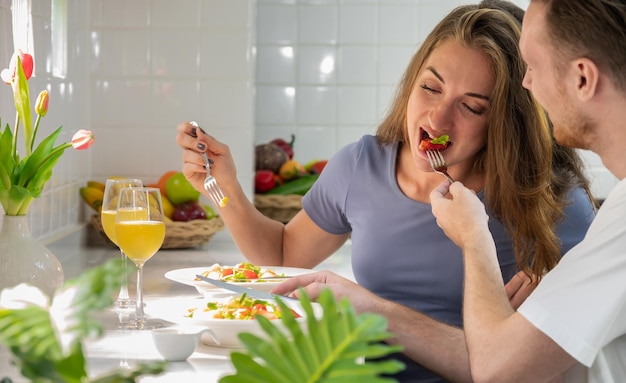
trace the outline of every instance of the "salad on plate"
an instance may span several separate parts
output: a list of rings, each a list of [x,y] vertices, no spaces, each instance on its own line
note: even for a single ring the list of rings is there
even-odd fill
[[[280,308],[276,303],[253,298],[248,296],[245,293],[240,296],[229,297],[229,299],[220,301],[209,301],[202,307],[197,307],[189,308],[185,316],[189,318],[202,319],[200,318],[213,319],[240,320],[254,320],[258,315],[263,316],[270,320],[280,319],[282,316],[282,312]],[[290,309],[296,319],[302,316],[294,310]]]
[[[279,280],[289,278],[283,273],[279,273],[272,269],[260,267],[248,262],[242,262],[232,266],[222,266],[216,263],[200,274],[205,277],[227,282],[237,282],[260,283],[271,281],[276,282]],[[199,280],[197,277],[195,280]]]

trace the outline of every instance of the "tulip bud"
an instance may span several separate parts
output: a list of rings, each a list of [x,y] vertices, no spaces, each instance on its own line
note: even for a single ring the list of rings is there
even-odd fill
[[[93,143],[95,139],[93,132],[85,130],[78,130],[74,135],[72,139],[71,143],[74,149],[80,150],[84,150],[89,148]]]
[[[25,53],[21,50],[18,50],[18,53],[25,76],[26,80],[30,79],[32,75],[34,67],[34,64],[32,55]]]
[[[48,108],[49,99],[49,95],[47,90],[44,90],[40,92],[36,101],[35,109],[36,113],[40,116],[43,117],[47,114]]]

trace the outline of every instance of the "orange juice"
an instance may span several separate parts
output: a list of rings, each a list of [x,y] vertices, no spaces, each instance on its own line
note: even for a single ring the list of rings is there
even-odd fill
[[[130,207],[126,208],[122,208],[117,210],[117,220],[124,221],[135,221],[148,220],[149,218],[147,209],[143,207]]]
[[[103,210],[101,213],[101,221],[103,228],[105,234],[113,243],[117,245],[117,241],[115,233],[115,229],[116,211],[114,210]]]
[[[117,241],[115,229],[116,214],[120,214],[123,219],[129,220],[133,219],[142,220],[147,220],[148,218],[147,210],[138,208],[129,208],[127,209],[121,209],[119,213],[114,210],[103,210],[101,213],[101,221],[104,231],[107,236],[113,243],[117,245]]]
[[[137,221],[123,221],[115,223],[115,229],[119,247],[137,266],[141,265],[153,256],[159,249],[163,242],[165,235],[165,226],[163,222],[159,221],[153,221],[139,220]]]

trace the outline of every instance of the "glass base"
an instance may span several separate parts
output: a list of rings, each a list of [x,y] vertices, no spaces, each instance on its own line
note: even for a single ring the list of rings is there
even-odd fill
[[[166,327],[165,323],[161,320],[149,319],[139,320],[133,319],[125,324],[124,328],[128,330],[151,330],[159,328]]]
[[[115,306],[119,307],[117,308],[127,309],[131,309],[136,307],[136,301],[135,301],[131,299],[119,299],[115,302]]]

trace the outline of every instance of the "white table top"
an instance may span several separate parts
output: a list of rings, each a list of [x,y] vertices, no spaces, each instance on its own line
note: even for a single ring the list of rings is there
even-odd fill
[[[159,299],[177,297],[184,299],[198,297],[198,293],[194,287],[181,284],[166,279],[163,275],[168,271],[181,268],[210,266],[215,263],[234,264],[244,259],[226,230],[217,234],[206,244],[198,248],[179,250],[161,250],[144,265],[144,300],[146,307]],[[100,314],[105,331],[103,337],[85,342],[85,351],[88,361],[89,375],[96,376],[114,369],[135,364],[142,361],[162,359],[155,347],[149,330],[135,331],[117,329],[122,315],[111,310]],[[73,278],[86,269],[99,265],[109,259],[119,256],[119,250],[111,244],[106,243],[100,235],[88,227],[46,246],[60,259],[63,265],[66,279]],[[165,373],[158,376],[146,376],[141,378],[140,382],[200,382],[204,383],[217,382],[220,377],[234,371],[229,356],[232,349],[213,347],[200,344],[190,358],[183,362],[170,362]],[[316,268],[319,270],[328,269],[352,279],[350,260],[350,245],[348,241],[338,252]],[[10,353],[0,345],[0,379],[5,376],[11,377],[15,383],[28,382],[9,364]],[[129,289],[133,299],[135,278],[130,278]],[[134,267],[131,262],[128,267]]]

